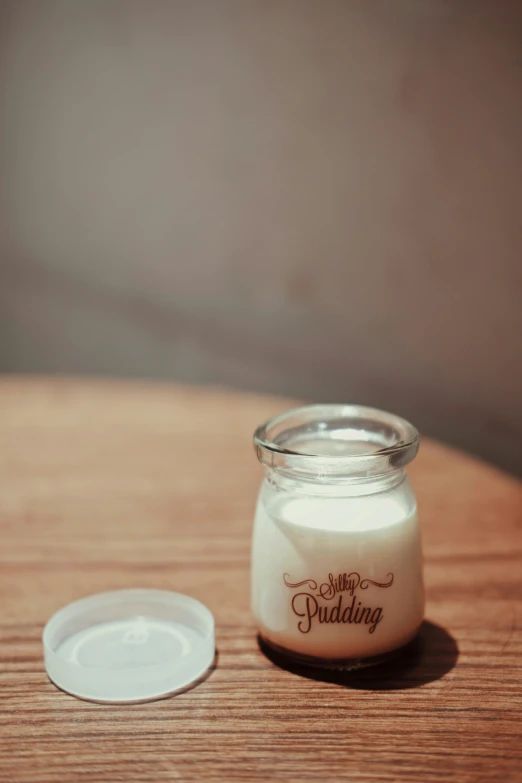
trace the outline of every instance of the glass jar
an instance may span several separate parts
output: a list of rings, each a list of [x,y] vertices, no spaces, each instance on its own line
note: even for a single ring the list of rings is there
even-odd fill
[[[252,558],[252,607],[262,640],[278,652],[300,662],[323,667],[352,669],[380,662],[412,640],[422,623],[424,611],[422,557],[415,499],[404,469],[417,453],[419,441],[418,431],[404,419],[379,410],[355,405],[313,405],[285,412],[257,429],[253,439],[266,475],[260,491],[254,523]]]

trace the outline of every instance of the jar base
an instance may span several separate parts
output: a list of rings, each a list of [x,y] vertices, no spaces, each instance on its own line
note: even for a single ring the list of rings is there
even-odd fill
[[[290,663],[318,669],[325,669],[343,671],[355,671],[361,669],[380,665],[398,656],[410,646],[415,636],[404,645],[400,647],[382,654],[374,656],[347,658],[326,658],[315,656],[311,656],[293,651],[274,643],[261,634],[258,637],[261,649],[264,647],[273,652],[276,656],[281,658]]]

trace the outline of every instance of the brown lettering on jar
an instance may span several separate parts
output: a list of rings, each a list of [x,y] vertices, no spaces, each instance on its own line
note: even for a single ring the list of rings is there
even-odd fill
[[[295,615],[300,618],[296,626],[301,633],[306,634],[310,632],[315,624],[314,619],[320,624],[344,623],[349,624],[366,625],[370,634],[374,633],[377,626],[383,619],[383,608],[364,605],[357,597],[355,590],[359,587],[365,591],[371,586],[379,588],[389,588],[394,582],[394,573],[388,573],[385,581],[381,582],[370,579],[361,579],[357,572],[339,574],[336,578],[330,573],[327,580],[317,587],[317,582],[312,579],[307,579],[294,583],[290,581],[288,573],[283,575],[283,580],[286,586],[292,589],[306,585],[310,590],[319,592],[300,592],[294,595],[291,600],[291,608]],[[337,596],[338,599],[334,605],[319,605],[318,598],[329,601]],[[352,599],[349,604],[343,593],[347,593]]]

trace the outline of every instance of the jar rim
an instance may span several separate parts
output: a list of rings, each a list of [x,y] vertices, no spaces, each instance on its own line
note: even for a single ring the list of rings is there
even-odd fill
[[[366,477],[380,475],[405,467],[416,455],[419,445],[419,433],[411,423],[399,416],[376,408],[353,404],[313,404],[287,410],[260,425],[254,433],[254,441],[259,461],[268,467],[317,478],[336,477]]]

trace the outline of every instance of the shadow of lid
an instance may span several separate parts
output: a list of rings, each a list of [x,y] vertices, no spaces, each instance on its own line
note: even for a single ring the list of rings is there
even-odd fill
[[[395,657],[380,665],[351,671],[318,668],[296,663],[275,651],[258,638],[260,648],[267,658],[279,667],[299,676],[318,681],[333,683],[347,688],[370,691],[387,690],[402,690],[414,688],[440,679],[455,667],[459,653],[457,643],[451,634],[441,626],[426,620],[422,625],[416,638]]]

